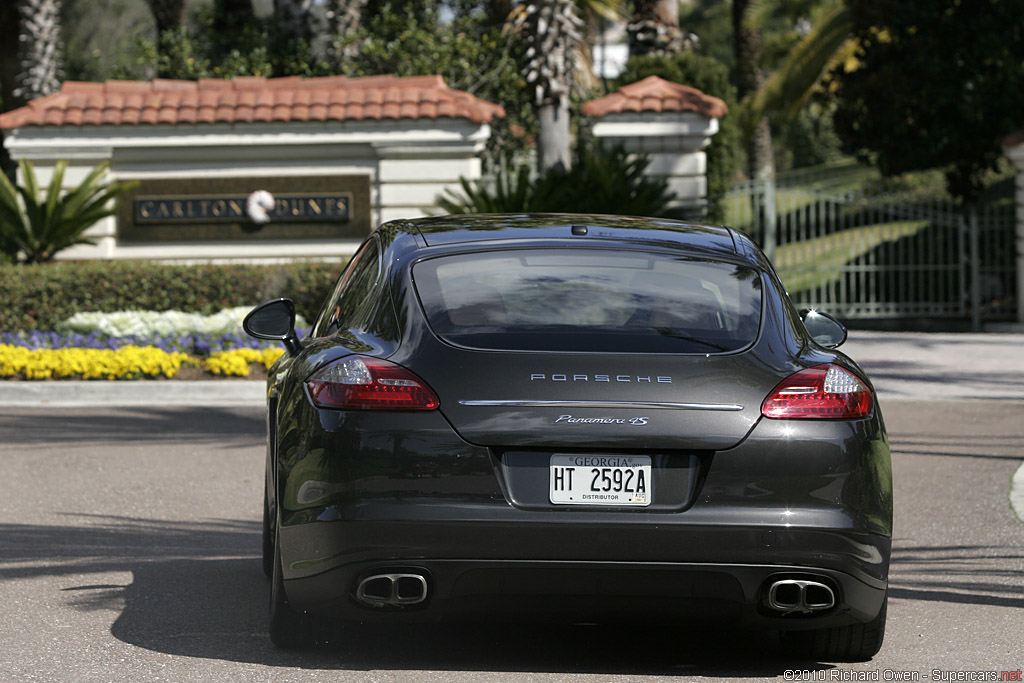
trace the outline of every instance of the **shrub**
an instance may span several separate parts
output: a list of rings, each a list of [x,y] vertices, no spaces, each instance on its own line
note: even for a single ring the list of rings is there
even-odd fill
[[[38,184],[33,165],[26,159],[20,162],[23,185],[15,186],[0,172],[0,248],[10,260],[20,259],[28,263],[40,263],[53,260],[55,253],[78,244],[93,244],[90,240],[82,237],[83,233],[98,221],[115,213],[117,204],[111,202],[138,183],[101,180],[110,164],[104,163],[96,166],[79,186],[63,192],[62,185],[68,162],[61,160],[56,163],[50,184],[44,196]]]
[[[28,266],[0,265],[0,289],[5,293],[5,303],[0,309],[0,331],[55,330],[61,322],[80,312],[110,312],[130,310],[168,311],[173,310],[211,315],[227,308],[254,305],[266,299],[287,296],[296,302],[297,311],[308,320],[313,320],[329,290],[343,268],[342,263],[300,262],[278,265],[169,265],[144,262],[65,262]]]
[[[462,193],[448,191],[447,196],[438,197],[438,205],[449,213],[534,212],[564,212],[643,216],[670,216],[676,214],[670,205],[675,196],[668,188],[666,179],[643,175],[649,159],[630,155],[620,146],[607,151],[584,148],[579,151],[570,170],[552,169],[530,181],[528,167],[524,165],[505,169],[493,183],[486,179],[471,182],[461,178]]]

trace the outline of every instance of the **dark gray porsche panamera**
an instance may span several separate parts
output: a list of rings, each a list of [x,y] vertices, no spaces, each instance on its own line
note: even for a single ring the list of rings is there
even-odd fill
[[[296,339],[293,304],[284,298],[257,306],[244,323],[251,335],[283,341],[288,350],[268,377],[268,447],[264,525],[264,570],[272,577],[270,631],[274,642],[287,648],[313,642],[322,617],[393,623],[481,617],[523,620],[613,621],[617,619],[717,621],[777,630],[793,653],[810,658],[864,660],[878,652],[884,632],[892,518],[890,451],[873,389],[858,365],[834,348],[846,338],[843,327],[825,314],[795,311],[770,263],[748,238],[733,230],[664,220],[572,215],[444,217],[387,223],[366,238],[327,299],[307,339]]]

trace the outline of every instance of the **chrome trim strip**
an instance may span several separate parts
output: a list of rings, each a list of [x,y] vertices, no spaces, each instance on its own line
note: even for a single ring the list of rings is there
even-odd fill
[[[743,410],[744,406],[733,404],[709,404],[662,402],[630,402],[608,401],[555,401],[533,400],[460,400],[459,404],[467,406],[480,407],[547,407],[570,408],[614,408],[629,409],[660,408],[689,410],[735,412]]]

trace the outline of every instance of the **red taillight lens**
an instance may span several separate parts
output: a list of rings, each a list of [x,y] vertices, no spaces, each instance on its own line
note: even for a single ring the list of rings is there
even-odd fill
[[[837,365],[829,364],[805,369],[783,380],[769,395],[762,404],[762,415],[767,418],[786,419],[854,419],[868,417],[873,411],[872,395],[865,382],[850,371]]]
[[[352,410],[435,410],[439,405],[439,398],[424,381],[405,368],[390,362],[367,356],[349,356],[320,369],[306,381],[312,399],[318,407]]]

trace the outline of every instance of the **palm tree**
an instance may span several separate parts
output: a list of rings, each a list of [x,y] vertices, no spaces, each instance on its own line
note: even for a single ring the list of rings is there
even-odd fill
[[[732,11],[738,95],[741,100],[752,96],[760,90],[765,80],[765,76],[759,65],[761,42],[760,31],[747,20],[750,9],[757,0],[733,0]],[[747,148],[747,157],[748,175],[752,178],[764,179],[774,177],[774,165],[770,124],[766,115],[751,120]]]
[[[62,77],[61,49],[62,45],[60,14],[61,0],[20,0],[18,5],[19,19],[19,62],[21,69],[16,80],[15,96],[26,101],[55,92],[60,88]]]
[[[533,98],[538,120],[538,170],[542,172],[550,168],[568,169],[570,165],[570,146],[569,101],[575,49],[582,37],[583,21],[579,18],[574,0],[537,0],[526,5],[515,21],[522,32],[527,44],[526,61],[522,69],[527,84],[533,91]]]
[[[747,121],[758,120],[768,114],[773,114],[779,122],[792,120],[806,104],[815,91],[822,87],[823,82],[834,69],[842,65],[849,71],[853,66],[857,44],[853,36],[853,17],[847,6],[840,2],[830,2],[825,4],[811,25],[810,29],[789,52],[782,64],[762,85],[744,105],[743,117]]]
[[[683,35],[679,25],[679,0],[635,0],[632,18],[627,26],[630,56],[647,54],[679,52],[684,46]]]
[[[541,173],[551,168],[569,169],[570,163],[570,146],[569,97],[573,84],[573,75],[584,34],[584,21],[579,17],[583,12],[615,17],[622,0],[534,0],[518,7],[511,15],[513,25],[523,33],[527,48],[522,73],[533,93],[538,122],[538,169]]]

